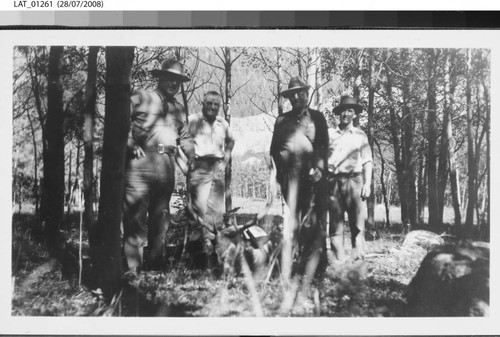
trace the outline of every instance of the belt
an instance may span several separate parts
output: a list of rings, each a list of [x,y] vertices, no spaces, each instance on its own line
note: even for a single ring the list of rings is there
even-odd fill
[[[223,159],[223,158],[209,156],[206,156],[202,157],[198,157],[194,159],[197,161],[219,161]]]
[[[330,172],[329,171],[329,176],[335,178],[353,178],[358,176],[362,174],[362,172],[358,172],[340,173],[335,174]]]
[[[175,155],[177,152],[177,148],[176,146],[166,145],[159,143],[161,144],[148,146],[144,148],[144,151],[148,153],[153,153],[171,155]]]

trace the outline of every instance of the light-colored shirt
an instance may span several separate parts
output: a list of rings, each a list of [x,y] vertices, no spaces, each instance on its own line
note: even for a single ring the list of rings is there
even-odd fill
[[[226,120],[219,116],[217,116],[215,120],[211,125],[201,112],[189,116],[188,121],[189,121],[188,128],[189,132],[194,139],[195,149],[195,158],[209,157],[222,159],[225,156],[226,146],[229,142],[234,142],[234,138]]]
[[[346,130],[342,130],[338,128],[331,128],[328,130],[329,134],[329,154],[328,163],[329,171],[335,174],[342,173],[355,173],[362,172],[364,163],[365,164],[373,161],[371,151],[366,134],[359,128],[352,126]]]

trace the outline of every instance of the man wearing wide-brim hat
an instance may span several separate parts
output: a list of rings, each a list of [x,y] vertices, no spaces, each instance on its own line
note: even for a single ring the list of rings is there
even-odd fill
[[[326,220],[326,203],[327,199],[326,182],[326,174],[328,150],[328,130],[324,115],[319,111],[309,108],[309,87],[300,77],[292,77],[289,82],[288,89],[281,92],[282,96],[289,99],[293,109],[276,118],[271,145],[270,154],[276,165],[277,173],[277,180],[281,187],[282,194],[290,208],[290,212],[295,217],[289,222],[294,224],[294,235],[302,249],[301,259],[309,265],[309,261],[318,261],[323,254],[324,224]],[[298,265],[302,268],[306,267],[308,271],[316,270],[310,266]],[[306,275],[310,278],[314,275]]]
[[[344,213],[347,211],[351,235],[352,255],[353,260],[364,258],[365,251],[364,230],[366,214],[366,206],[363,201],[371,195],[372,164],[372,153],[365,132],[353,125],[353,118],[362,112],[363,108],[353,96],[342,96],[338,105],[334,107],[333,111],[339,118],[338,128],[329,130],[328,182],[329,186],[329,220],[330,224],[329,233],[333,252],[334,264],[343,262],[344,258],[343,234],[344,228]]]
[[[175,60],[168,60],[162,63],[161,69],[156,69],[151,72],[158,82],[157,88],[153,90],[138,90],[131,95],[131,129],[129,135],[125,179],[123,218],[124,234],[124,251],[130,272],[134,273],[140,271],[143,266],[143,249],[147,242],[149,254],[146,258],[148,270],[162,270],[165,266],[165,235],[170,222],[169,204],[175,181],[175,162],[178,140],[182,150],[191,162],[194,152],[194,142],[187,129],[187,115],[184,107],[175,98],[182,82],[189,81],[189,77],[184,73],[183,65]]]

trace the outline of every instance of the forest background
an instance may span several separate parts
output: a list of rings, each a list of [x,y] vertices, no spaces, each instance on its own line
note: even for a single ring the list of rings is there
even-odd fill
[[[34,212],[36,226],[47,234],[49,253],[57,244],[58,233],[64,229],[64,215],[77,207],[85,211],[84,224],[90,232],[109,197],[102,199],[112,182],[105,175],[106,158],[114,158],[113,147],[105,147],[106,126],[115,133],[126,128],[116,111],[118,97],[125,97],[137,88],[154,88],[155,82],[150,72],[168,58],[176,58],[183,62],[192,80],[185,85],[178,97],[190,113],[200,112],[203,93],[209,90],[221,91],[224,102],[223,114],[235,133],[236,145],[226,178],[231,187],[225,204],[230,210],[236,205],[231,198],[266,199],[269,192],[268,152],[274,118],[289,109],[289,103],[278,95],[286,87],[291,76],[302,76],[311,86],[311,107],[323,111],[332,128],[337,123],[331,111],[343,94],[356,96],[365,108],[357,123],[368,135],[374,157],[373,197],[368,201],[370,229],[380,225],[390,227],[392,204],[400,214],[399,225],[411,228],[425,228],[438,232],[446,230],[468,237],[477,237],[489,242],[490,49],[319,48],[149,47],[18,46],[14,48],[13,91],[13,117],[12,196],[14,213]],[[442,223],[445,209],[452,207],[454,223]],[[374,213],[377,206],[385,214],[380,224],[375,223]],[[183,177],[178,174],[178,190],[185,188]],[[120,213],[107,212],[108,218]]]

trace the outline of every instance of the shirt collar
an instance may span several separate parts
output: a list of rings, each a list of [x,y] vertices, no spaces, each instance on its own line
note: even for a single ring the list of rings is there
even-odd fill
[[[204,115],[203,112],[200,112],[201,119],[205,122],[209,124],[210,124],[208,120]],[[216,117],[213,124],[217,124],[221,123],[220,116],[216,116]]]

